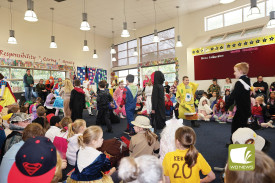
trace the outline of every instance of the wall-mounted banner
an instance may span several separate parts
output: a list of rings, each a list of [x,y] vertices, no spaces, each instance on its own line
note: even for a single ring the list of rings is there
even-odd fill
[[[221,44],[214,45],[206,47],[194,49],[192,50],[192,54],[195,55],[201,55],[206,54],[219,52],[229,50],[233,50],[251,47],[266,45],[271,44],[275,44],[275,35],[268,35],[270,36],[265,36],[261,37],[248,39],[239,41],[232,42]]]
[[[258,46],[254,47],[222,52],[209,54],[201,55],[194,56],[195,76],[195,80],[207,80],[215,78],[222,79],[227,77],[234,78],[234,71],[233,69],[234,65],[240,62],[246,62],[250,65],[249,70],[248,77],[256,77],[259,75],[266,77],[270,77],[275,75],[274,69],[275,67],[275,61],[274,56],[275,44],[270,44],[272,45]]]

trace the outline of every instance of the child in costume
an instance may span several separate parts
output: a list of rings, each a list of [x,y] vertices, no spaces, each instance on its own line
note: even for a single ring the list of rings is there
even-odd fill
[[[275,117],[275,91],[270,92],[270,96],[269,94],[270,97],[267,102],[267,118],[268,120],[272,120],[274,123]]]
[[[123,93],[123,97],[122,101],[120,105],[121,109],[125,104],[126,116],[127,120],[128,124],[127,123],[127,128],[125,131],[126,133],[130,133],[132,135],[135,133],[131,122],[134,121],[134,115],[137,101],[137,97],[138,87],[133,84],[134,80],[134,76],[130,74],[126,77],[127,86],[124,89]]]
[[[197,115],[195,109],[194,99],[195,93],[198,87],[198,84],[190,82],[189,83],[189,78],[186,76],[184,76],[183,79],[183,83],[179,84],[177,88],[177,92],[176,96],[179,104],[179,118],[184,119],[191,120],[191,125],[194,127],[198,127],[199,125],[195,123],[194,119],[195,120],[197,120]]]
[[[170,95],[169,94],[165,94],[165,112],[166,116],[168,116],[172,117],[173,113],[173,104],[171,100],[170,99]]]
[[[63,84],[62,83],[62,79],[60,78],[58,78],[58,81],[55,85],[53,89],[54,90],[58,89],[60,92],[61,87],[62,89]]]
[[[51,92],[52,88],[53,90],[54,83],[54,79],[51,75],[50,77],[47,81],[46,79],[45,86],[47,91],[50,92]]]
[[[64,87],[62,87],[59,94],[60,94],[60,95],[64,101],[63,100],[64,110],[64,116],[67,117],[71,117],[71,111],[69,106],[70,100],[71,92],[73,89],[73,85],[70,79],[65,79],[64,83]]]
[[[215,175],[211,169],[211,168],[203,156],[198,151],[194,145],[196,141],[196,135],[193,129],[184,125],[176,130],[175,137],[176,151],[168,152],[165,156],[163,160],[163,170],[166,182],[176,182],[181,183],[188,182],[192,183],[207,182],[211,182],[215,179]],[[203,175],[207,176],[200,180],[200,171]]]
[[[149,80],[146,85],[145,92],[144,91],[146,98],[146,102],[147,114],[151,114],[152,108],[152,94],[153,88],[151,80]]]
[[[0,73],[0,105],[3,107],[5,107],[12,104],[16,103],[17,101],[13,93],[12,92],[12,91],[8,82],[4,80],[4,76]]]
[[[227,122],[233,123],[232,122],[232,121],[237,109],[235,105],[233,105],[232,111],[229,107],[228,112]]]
[[[86,103],[85,104],[87,109],[90,116],[93,116],[91,108],[91,104],[90,103],[91,99],[90,90],[90,86],[89,81],[83,81],[83,85],[84,89],[83,89],[85,93],[85,99]]]
[[[221,98],[215,106],[214,105],[212,119],[213,120],[217,122],[226,122],[227,120],[227,116],[228,116],[225,109],[225,103]]]
[[[234,88],[227,103],[226,104],[226,110],[235,103],[237,109],[233,119],[232,121],[231,130],[231,136],[238,128],[243,127],[247,127],[248,125],[247,123],[248,119],[251,115],[251,108],[250,91],[251,85],[250,80],[247,76],[249,70],[249,66],[247,63],[243,62],[239,63],[234,66],[234,74],[237,79],[239,79],[235,84]]]
[[[56,110],[53,106],[54,102],[56,98],[54,94],[54,91],[51,91],[46,98],[46,100],[44,104],[44,105],[47,110],[47,114],[54,113],[56,112]]]
[[[36,98],[36,103],[32,104],[29,109],[29,114],[31,114],[31,121],[32,121],[37,118],[37,109],[39,106],[43,106],[41,104],[41,100],[43,100],[39,97]]]
[[[163,84],[165,80],[164,75],[161,71],[155,71],[153,78],[151,75],[151,79],[154,78],[154,82],[152,96],[152,111],[153,117],[152,115],[154,129],[155,128],[158,129],[163,129],[165,126],[166,117],[165,114],[165,105],[164,92],[164,88]]]
[[[141,111],[143,110],[143,106],[144,106],[142,101],[142,97],[140,95],[138,98],[137,96],[137,101],[135,111],[136,114]]]
[[[266,107],[264,103],[264,98],[261,96],[260,96],[256,98],[256,104],[252,109],[252,116],[256,121],[257,119],[258,125],[260,125],[262,127],[267,128],[269,127],[274,128],[275,126],[273,126],[273,122],[272,120],[266,123],[265,122],[265,117]]]
[[[212,114],[212,109],[210,108],[210,104],[209,100],[205,97],[204,96],[200,99],[198,107],[198,118],[199,120],[210,121],[211,116],[212,118],[211,112]]]
[[[67,183],[89,182],[90,181],[94,183],[113,183],[111,176],[102,173],[110,170],[110,174],[115,171],[113,167],[111,171],[111,164],[110,161],[106,156],[106,155],[97,150],[97,148],[101,147],[103,142],[103,133],[102,129],[98,126],[90,126],[85,130],[83,134],[78,137],[80,149],[77,151],[76,158],[75,170],[67,180]]]
[[[123,81],[120,81],[119,83],[119,87],[117,87],[117,88],[113,94],[113,97],[116,102],[117,105],[120,106],[122,101],[124,87],[123,85]],[[125,117],[123,116],[126,116],[125,105],[123,105],[121,109],[121,107],[119,107],[114,110],[116,114],[120,116],[120,118],[124,119]]]
[[[212,96],[209,100],[210,102],[210,106],[212,110],[214,106],[216,104],[217,104],[218,97],[216,92],[214,92],[213,91]]]

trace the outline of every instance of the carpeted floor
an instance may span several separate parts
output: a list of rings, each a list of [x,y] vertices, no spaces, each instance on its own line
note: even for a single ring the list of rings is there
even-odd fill
[[[201,121],[200,124],[201,124],[200,128],[196,128],[194,129],[197,135],[197,140],[196,147],[199,151],[204,157],[213,169],[216,167],[224,167],[226,163],[228,154],[228,150],[225,146],[227,141],[229,142],[230,135],[230,131],[231,127],[230,124],[221,124],[213,122],[205,122]],[[269,129],[265,129],[256,131],[257,134],[267,139],[271,142],[271,147],[268,154],[275,160],[275,129]],[[128,138],[130,137],[122,132],[126,129],[127,122],[125,118],[118,124],[112,124],[114,133],[104,133],[104,139],[108,139],[116,137],[124,136]],[[84,118],[87,122],[87,126],[94,125],[96,120],[95,116],[89,117],[87,111],[84,111]],[[216,180],[212,182],[221,183],[220,172],[213,171],[216,175]],[[185,120],[184,125],[190,126],[190,122]],[[105,132],[106,126],[102,126],[103,129]]]

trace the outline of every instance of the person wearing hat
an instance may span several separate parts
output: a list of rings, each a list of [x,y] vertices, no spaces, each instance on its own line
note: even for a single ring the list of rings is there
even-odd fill
[[[44,183],[57,182],[62,176],[61,172],[62,164],[62,160],[57,152],[55,147],[49,139],[45,137],[34,137],[36,138],[31,138],[27,140],[17,153],[15,158],[15,162],[12,166],[8,176],[8,183]]]
[[[0,182],[3,183],[7,183],[7,180],[9,172],[11,168],[15,161],[15,157],[17,153],[19,150],[28,139],[38,136],[44,136],[45,133],[41,125],[33,123],[34,124],[29,124],[24,130],[22,136],[22,140],[19,142],[13,145],[5,154],[1,163],[0,170]]]
[[[256,150],[262,151],[267,153],[270,147],[270,142],[262,137],[256,134],[252,129],[246,127],[244,128],[239,128],[233,133],[232,138],[233,144],[254,144]]]
[[[45,85],[46,89],[48,92],[49,94],[53,88],[54,84],[54,79],[51,75],[50,77],[47,81],[46,79]]]
[[[131,137],[129,149],[130,153],[130,157],[138,157],[144,155],[152,155],[159,150],[160,146],[157,135],[149,129],[153,127],[150,124],[150,119],[144,116],[137,116],[133,122],[132,120],[132,125],[134,125],[134,129],[136,133],[137,134]]]
[[[22,133],[26,126],[30,124],[30,121],[31,119],[29,115],[25,113],[15,113],[11,116],[10,121],[9,128],[12,132],[8,135],[2,147],[1,154],[2,152],[1,157],[15,144],[22,140]]]

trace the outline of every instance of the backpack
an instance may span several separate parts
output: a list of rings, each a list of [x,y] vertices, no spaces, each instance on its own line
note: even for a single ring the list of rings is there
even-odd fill
[[[120,160],[124,157],[129,156],[129,149],[128,149],[126,144],[118,139],[117,138],[113,138],[113,139],[104,140],[102,145],[98,150],[105,154],[105,155],[110,157],[111,166],[113,167],[117,167],[119,164]]]

